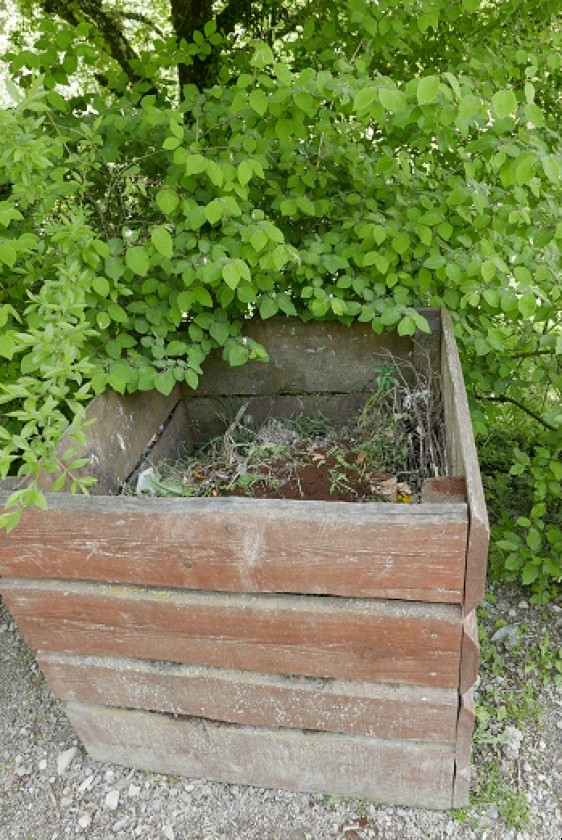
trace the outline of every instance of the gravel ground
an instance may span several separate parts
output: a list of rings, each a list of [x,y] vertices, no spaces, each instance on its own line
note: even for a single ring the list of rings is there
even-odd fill
[[[486,645],[480,683],[481,726],[475,757],[475,802],[465,813],[441,813],[415,809],[381,807],[373,803],[228,785],[149,774],[95,762],[86,755],[69,726],[60,703],[53,698],[5,608],[0,611],[0,840],[61,840],[65,838],[169,840],[351,840],[462,840],[562,840],[561,691],[531,672],[552,670],[553,657],[545,647],[537,654],[537,645],[549,633],[550,647],[560,644],[561,609],[556,606],[533,608],[518,591],[501,588],[490,594],[480,622],[493,642]],[[517,814],[528,811],[526,822]],[[514,815],[519,824],[510,828]]]

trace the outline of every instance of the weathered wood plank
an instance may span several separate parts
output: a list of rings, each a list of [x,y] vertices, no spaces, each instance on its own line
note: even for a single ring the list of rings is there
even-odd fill
[[[484,495],[463,377],[451,320],[447,311],[443,310],[441,314],[442,326],[442,386],[449,465],[451,474],[465,476],[469,509],[469,528],[465,590],[464,599],[466,612],[470,613],[483,598],[485,588],[489,539],[489,526]]]
[[[375,366],[388,361],[388,351],[398,361],[413,358],[414,343],[411,337],[400,337],[395,331],[376,336],[369,325],[357,323],[347,326],[336,323],[310,322],[304,323],[294,318],[276,318],[266,321],[249,322],[244,329],[246,335],[262,344],[268,351],[269,363],[251,362],[241,367],[231,368],[224,362],[219,352],[214,353],[204,362],[202,375],[197,395],[307,393],[330,392],[345,393],[369,389],[374,384]],[[434,309],[433,321],[437,325],[438,314]],[[433,338],[439,343],[438,335]]]
[[[88,655],[114,655],[262,672],[387,682],[451,688],[458,686],[461,636],[460,606],[289,595],[235,595],[105,586],[100,584],[4,579],[1,583],[3,596],[30,648]]]
[[[328,731],[381,738],[455,744],[458,706],[457,692],[453,689],[438,689],[280,676],[134,660],[111,657],[80,657],[62,654],[39,652],[36,659],[55,694],[62,700],[164,712],[246,725]]]
[[[466,807],[469,803],[470,787],[470,773],[471,765],[470,761],[472,736],[475,720],[475,712],[472,692],[470,690],[460,697],[455,766],[453,798],[453,807],[458,808]]]
[[[467,533],[466,505],[400,505],[241,499],[152,500],[96,497],[84,501],[54,494],[49,497],[49,511],[28,510],[18,528],[10,536],[0,532],[0,575],[91,580],[133,584],[244,592],[292,592],[457,603],[462,601]]]
[[[241,727],[187,718],[178,719],[162,714],[69,703],[66,708],[71,721],[91,756],[98,761],[114,762],[141,769],[230,783],[367,798],[386,803],[440,809],[451,808],[454,749],[449,745],[411,743],[337,734]]]
[[[77,472],[83,475],[94,475],[99,481],[91,490],[94,495],[116,493],[124,479],[133,471],[147,445],[158,431],[160,426],[165,423],[181,396],[181,390],[177,386],[167,398],[155,390],[123,396],[110,389],[91,401],[86,411],[86,420],[94,421],[87,431],[87,444],[76,444],[67,432],[59,445],[60,454],[70,447],[75,449],[78,457],[90,458],[90,464]],[[40,482],[42,489],[50,490],[57,475],[43,473]]]
[[[460,476],[440,476],[433,478],[428,478],[423,481],[421,499],[423,503],[432,503],[455,502],[466,503],[466,481],[464,477]]]
[[[460,689],[461,695],[465,693],[473,686],[477,679],[480,653],[476,612],[474,609],[472,612],[464,617],[463,624],[461,647],[460,680]]]

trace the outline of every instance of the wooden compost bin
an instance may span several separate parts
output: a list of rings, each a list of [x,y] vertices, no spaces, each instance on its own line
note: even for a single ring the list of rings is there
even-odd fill
[[[154,392],[123,398],[111,391],[93,401],[88,412],[95,417],[87,450],[99,481],[93,497],[49,493],[49,511],[29,510],[12,534],[0,533],[0,592],[55,694],[64,701],[69,718],[92,758],[149,770],[242,784],[370,798],[381,802],[443,809],[467,805],[473,708],[471,688],[477,677],[478,653],[475,608],[483,594],[488,540],[487,517],[459,360],[448,314],[429,310],[430,337],[375,336],[368,325],[303,324],[289,319],[250,325],[249,332],[267,347],[272,361],[231,369],[215,358],[207,366],[199,391],[162,396]],[[449,478],[428,481],[421,504],[359,503],[223,498],[165,499],[116,495],[123,480],[152,459],[172,452],[180,440],[192,444],[218,432],[217,403],[226,396],[234,405],[250,400],[250,413],[279,415],[318,410],[339,419],[365,399],[376,366],[390,349],[395,359],[416,362],[420,352],[431,353],[443,390]]]

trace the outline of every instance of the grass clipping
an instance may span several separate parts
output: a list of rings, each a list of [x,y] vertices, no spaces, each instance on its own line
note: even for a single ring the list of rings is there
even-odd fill
[[[282,419],[272,417],[258,425],[251,416],[247,401],[240,406],[223,434],[174,462],[168,461],[144,470],[138,476],[135,488],[128,489],[138,495],[173,497],[251,496],[258,498],[275,498],[362,502],[366,501],[419,502],[423,479],[445,474],[442,407],[439,388],[433,376],[422,374],[412,366],[408,380],[394,364],[377,369],[375,388],[357,414],[343,426],[336,427],[320,414]]]

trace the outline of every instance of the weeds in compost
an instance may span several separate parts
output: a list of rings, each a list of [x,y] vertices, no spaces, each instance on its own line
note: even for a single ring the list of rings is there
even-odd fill
[[[137,478],[136,487],[127,490],[138,494],[173,497],[249,496],[261,498],[410,502],[419,500],[423,478],[446,474],[444,435],[440,389],[428,365],[425,373],[411,365],[398,367],[390,356],[389,363],[376,369],[374,386],[358,413],[344,425],[336,426],[320,414],[282,419],[272,417],[258,424],[252,417],[249,402],[241,404],[222,434],[177,461],[167,461],[143,470]]]

